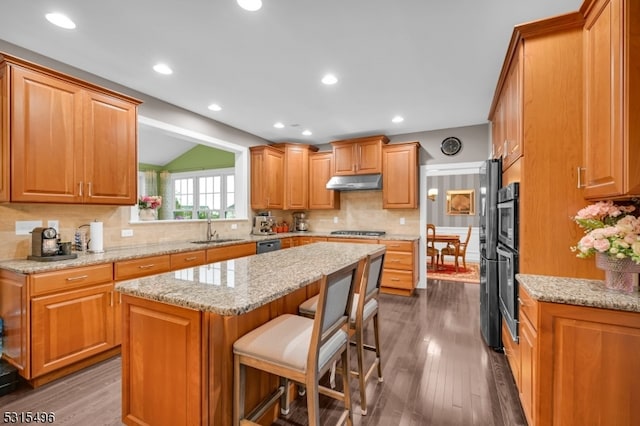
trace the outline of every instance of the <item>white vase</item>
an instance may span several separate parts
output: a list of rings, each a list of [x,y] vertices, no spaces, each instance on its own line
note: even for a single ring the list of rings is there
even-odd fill
[[[139,212],[139,220],[142,221],[150,221],[157,220],[157,210],[153,209],[140,209]]]

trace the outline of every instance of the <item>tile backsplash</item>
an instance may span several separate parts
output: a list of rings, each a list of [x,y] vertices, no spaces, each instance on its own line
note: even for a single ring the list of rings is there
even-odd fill
[[[35,204],[12,204],[0,204],[0,260],[25,258],[31,251],[31,235],[15,235],[15,222],[39,220],[46,226],[48,221],[56,219],[59,223],[59,231],[63,241],[72,241],[76,228],[95,220],[104,222],[104,249],[163,242],[202,239],[206,232],[206,224],[202,222],[192,222],[184,221],[130,223],[130,207]],[[341,192],[341,210],[318,210],[308,211],[310,231],[325,232],[342,229],[371,230],[383,230],[390,234],[419,234],[419,209],[382,210],[382,191]],[[251,220],[225,221],[213,221],[213,228],[223,237],[248,235],[251,231]],[[291,223],[291,212],[280,211],[272,213]],[[130,237],[121,237],[122,229],[132,229],[134,235]],[[405,225],[400,224],[400,219],[404,219]],[[238,229],[231,229],[235,223]]]

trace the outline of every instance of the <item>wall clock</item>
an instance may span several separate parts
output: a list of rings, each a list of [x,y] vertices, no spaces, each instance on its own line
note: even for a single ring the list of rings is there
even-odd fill
[[[450,156],[457,155],[455,154],[459,153],[462,147],[462,143],[460,139],[456,137],[446,137],[441,143],[441,150],[443,154]]]

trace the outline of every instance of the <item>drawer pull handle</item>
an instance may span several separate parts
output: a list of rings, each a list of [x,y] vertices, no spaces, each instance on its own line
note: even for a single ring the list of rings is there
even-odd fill
[[[88,275],[81,275],[83,276],[71,277],[65,279],[68,281],[75,281],[82,280],[88,278]]]
[[[156,265],[154,264],[151,264],[147,265],[141,265],[137,268],[142,269],[147,269],[152,268]]]
[[[197,259],[197,257],[195,256],[191,256],[193,257],[189,257],[185,258],[185,261],[192,261]]]
[[[391,281],[400,281],[400,279],[396,278],[392,278]]]

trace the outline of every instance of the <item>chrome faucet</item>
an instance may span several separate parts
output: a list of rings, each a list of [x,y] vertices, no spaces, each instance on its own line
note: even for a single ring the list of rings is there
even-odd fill
[[[212,210],[207,210],[207,224],[206,237],[207,241],[211,241],[215,237],[216,239],[219,238],[217,231],[213,230],[212,232],[211,211]]]

